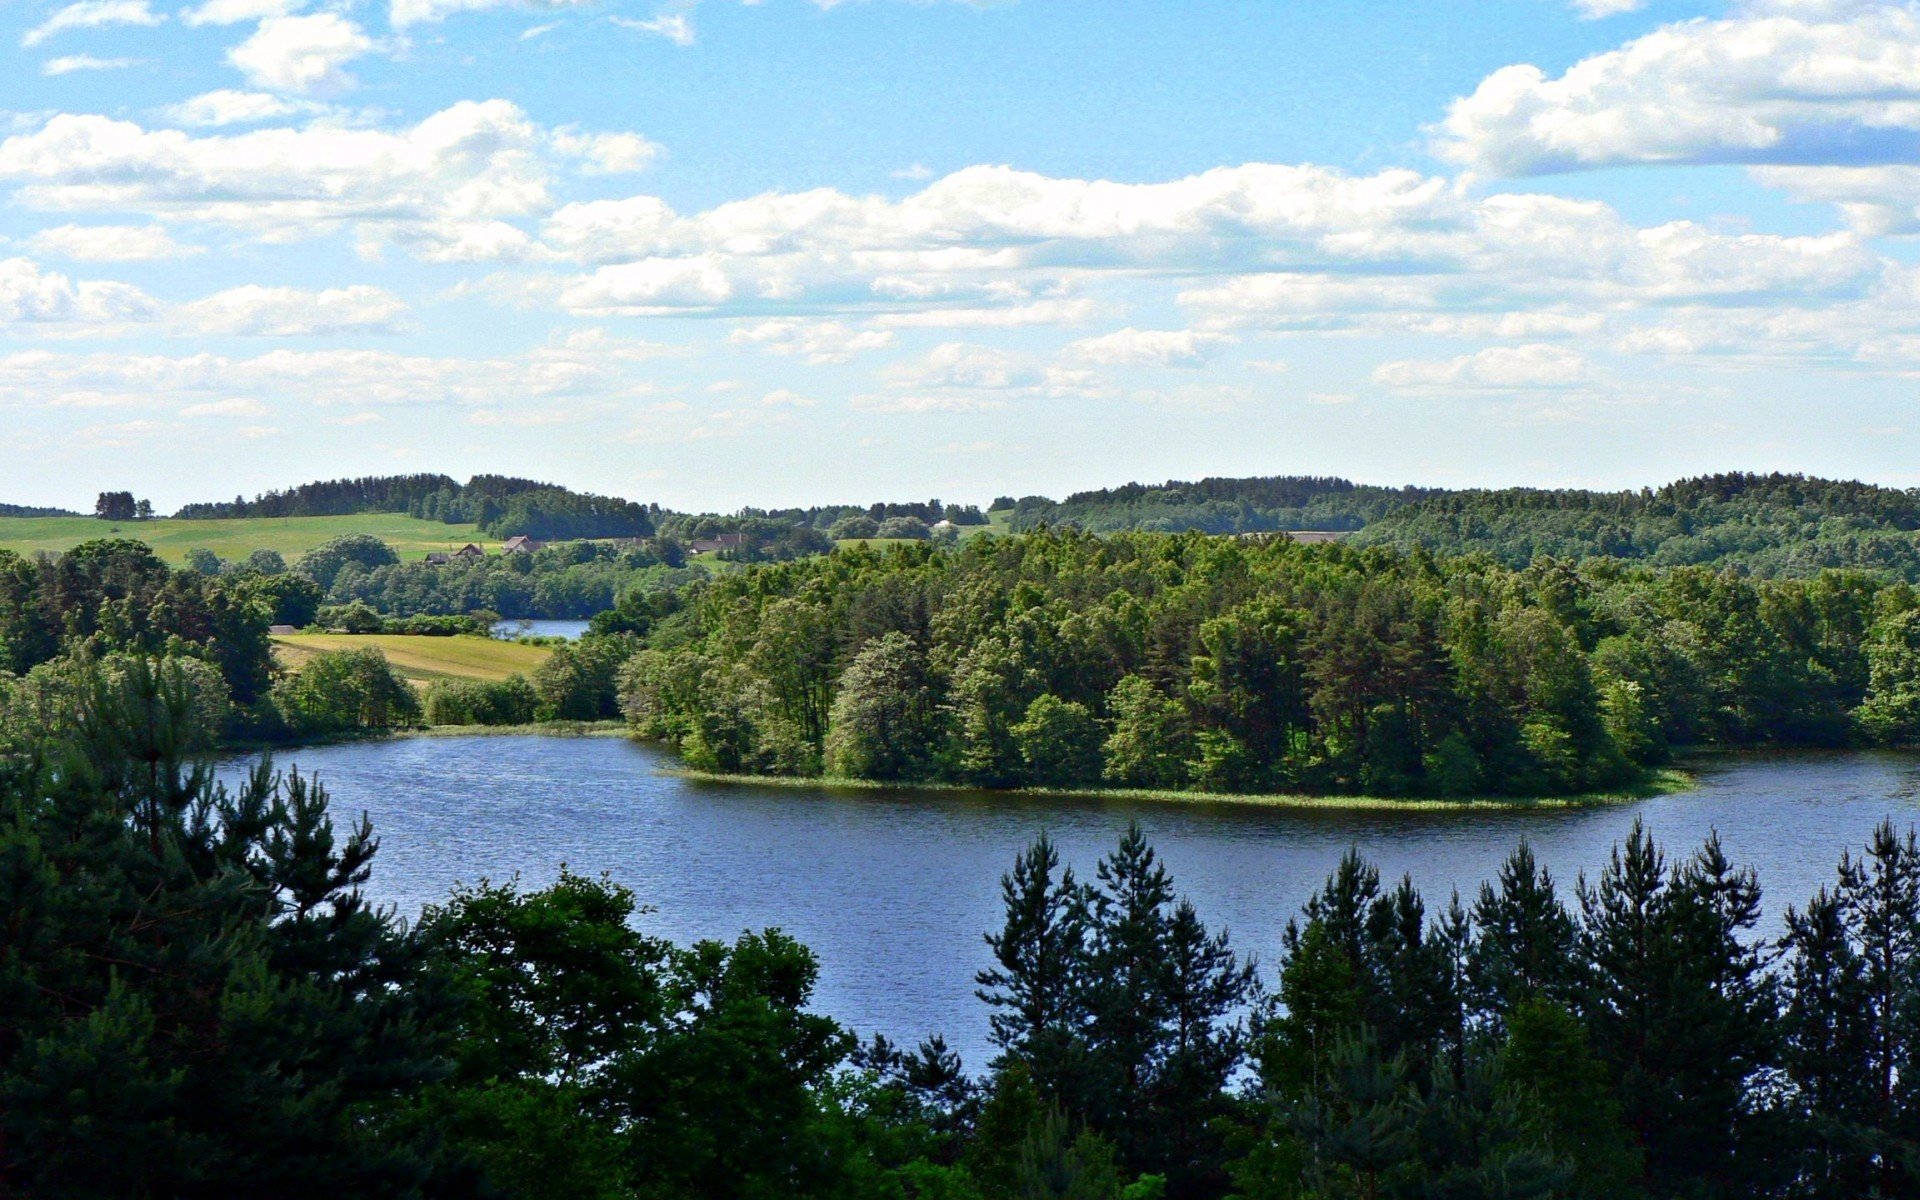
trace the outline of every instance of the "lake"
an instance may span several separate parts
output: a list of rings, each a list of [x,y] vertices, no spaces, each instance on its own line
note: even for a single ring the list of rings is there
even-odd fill
[[[523,636],[557,636],[571,641],[580,639],[588,630],[590,622],[586,620],[562,619],[520,619],[499,621],[491,629],[493,636],[511,639]]]
[[[383,842],[369,889],[410,916],[463,881],[519,875],[530,886],[549,882],[562,862],[583,873],[609,872],[653,908],[643,927],[681,942],[777,925],[812,947],[823,963],[817,1006],[865,1035],[878,1030],[903,1041],[942,1031],[976,1070],[985,1064],[986,1009],[974,996],[973,973],[989,962],[980,934],[999,923],[998,878],[1035,835],[1049,831],[1079,874],[1088,875],[1130,820],[1139,820],[1207,921],[1230,928],[1236,948],[1257,955],[1270,984],[1281,931],[1350,845],[1360,846],[1390,880],[1410,872],[1436,908],[1455,887],[1468,899],[1523,836],[1568,890],[1579,871],[1594,872],[1636,818],[1643,818],[1675,858],[1717,829],[1732,860],[1756,867],[1767,890],[1770,922],[1830,879],[1841,849],[1860,846],[1877,820],[1920,823],[1920,756],[1876,752],[1710,761],[1697,765],[1699,787],[1689,792],[1615,806],[1568,810],[1402,811],[1291,810],[1244,805],[1049,800],[976,794],[848,791],[696,784],[661,772],[672,757],[626,740],[515,737],[416,738],[302,749],[281,759],[321,778],[333,795],[338,819],[367,810]]]

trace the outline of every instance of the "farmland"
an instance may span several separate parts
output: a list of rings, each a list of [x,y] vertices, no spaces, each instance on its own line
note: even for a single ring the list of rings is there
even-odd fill
[[[360,635],[334,634],[292,634],[273,637],[275,657],[285,667],[296,668],[317,654],[372,647],[381,650],[395,669],[419,687],[439,679],[500,681],[516,673],[530,675],[552,652],[550,648],[471,636],[437,637],[380,634]]]
[[[497,553],[499,543],[481,536],[475,525],[442,523],[395,514],[377,513],[339,516],[183,520],[164,518],[147,521],[114,523],[91,517],[0,517],[0,549],[26,554],[64,551],[84,541],[107,537],[126,537],[144,542],[169,564],[183,565],[190,550],[205,548],[225,559],[242,559],[257,549],[275,549],[290,563],[314,547],[343,534],[370,534],[393,546],[403,559],[419,559],[432,551],[456,548],[472,540]]]

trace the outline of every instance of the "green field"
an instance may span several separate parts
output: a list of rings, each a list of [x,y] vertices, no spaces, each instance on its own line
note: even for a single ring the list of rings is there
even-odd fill
[[[294,634],[273,637],[276,658],[286,667],[296,668],[316,654],[373,647],[382,651],[394,668],[418,686],[440,679],[501,681],[516,673],[530,675],[553,651],[549,648],[473,636],[437,637],[380,634],[358,635],[336,634]]]
[[[209,549],[224,559],[243,559],[252,551],[265,548],[279,551],[290,564],[311,548],[346,533],[370,534],[393,546],[403,559],[420,559],[431,551],[455,549],[472,540],[497,553],[498,543],[480,536],[476,526],[421,520],[397,514],[362,514],[349,516],[183,520],[165,518],[142,522],[113,523],[90,517],[0,517],[0,548],[26,554],[64,551],[84,541],[106,537],[126,537],[144,542],[169,563],[183,564],[188,552],[197,548]]]

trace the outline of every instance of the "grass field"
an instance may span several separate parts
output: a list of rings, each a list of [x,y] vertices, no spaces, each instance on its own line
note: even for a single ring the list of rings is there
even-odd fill
[[[499,544],[481,536],[474,525],[451,525],[394,514],[365,514],[347,516],[189,520],[159,519],[143,522],[112,523],[89,517],[0,517],[0,548],[26,554],[38,551],[62,552],[86,540],[108,537],[132,538],[148,544],[162,559],[179,566],[191,549],[205,548],[225,559],[243,559],[255,549],[274,549],[290,563],[312,548],[344,533],[368,533],[393,546],[403,559],[420,559],[430,551],[454,549],[472,540],[497,553]]]
[[[296,634],[273,637],[276,657],[285,667],[296,668],[316,654],[373,647],[381,650],[396,669],[418,687],[437,679],[500,681],[516,673],[530,675],[553,651],[549,648],[470,636],[440,637],[393,635]]]

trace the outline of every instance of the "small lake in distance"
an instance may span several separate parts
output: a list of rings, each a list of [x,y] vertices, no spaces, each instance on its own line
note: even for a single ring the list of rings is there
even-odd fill
[[[562,637],[570,641],[578,640],[586,633],[591,623],[587,620],[559,619],[520,619],[516,620],[502,620],[492,627],[492,636],[509,639],[525,636]]]
[[[942,1031],[975,1071],[985,1067],[987,1011],[974,996],[973,974],[990,962],[980,935],[1000,922],[998,879],[1032,838],[1046,830],[1083,878],[1136,818],[1210,925],[1227,925],[1237,950],[1257,956],[1271,985],[1281,931],[1350,845],[1361,847],[1390,881],[1410,872],[1434,911],[1456,887],[1468,901],[1522,837],[1529,839],[1569,899],[1578,872],[1595,873],[1635,818],[1644,818],[1673,859],[1689,853],[1716,828],[1732,861],[1759,870],[1771,925],[1831,878],[1841,850],[1861,845],[1878,819],[1920,824],[1920,755],[1863,753],[1704,761],[1694,791],[1620,805],[1569,810],[1399,811],[1295,810],[1242,805],[1046,800],[1009,796],[700,785],[661,772],[672,756],[622,738],[418,737],[298,750],[281,755],[280,764],[318,775],[333,796],[337,822],[368,811],[383,842],[368,890],[410,917],[463,881],[519,875],[528,886],[545,885],[563,862],[582,873],[609,872],[655,910],[642,920],[646,931],[682,942],[777,925],[813,948],[823,965],[816,1005],[865,1037],[876,1030],[904,1042]]]

